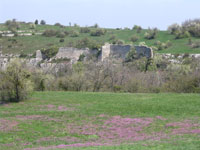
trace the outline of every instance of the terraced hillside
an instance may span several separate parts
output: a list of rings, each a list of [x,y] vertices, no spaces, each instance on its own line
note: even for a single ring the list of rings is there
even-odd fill
[[[30,24],[21,24],[19,29],[17,29],[18,34],[19,35],[15,37],[0,37],[0,49],[5,53],[12,53],[17,54],[22,53],[29,54],[34,52],[39,49],[48,48],[53,46],[56,47],[69,46],[85,38],[95,41],[100,45],[102,45],[106,42],[111,42],[112,39],[120,40],[127,44],[132,44],[136,45],[141,42],[145,42],[148,46],[152,46],[156,47],[155,42],[158,41],[165,43],[170,40],[171,46],[169,47],[155,52],[162,53],[171,53],[175,54],[186,53],[200,53],[200,48],[192,48],[188,44],[189,38],[175,39],[175,36],[168,33],[168,31],[159,31],[155,39],[149,40],[144,38],[145,33],[148,30],[143,29],[139,34],[136,30],[128,29],[104,29],[107,31],[104,35],[98,36],[91,36],[91,33],[84,33],[80,32],[81,28],[80,27],[76,27],[48,25],[35,25],[34,29],[30,29]],[[68,35],[61,38],[60,37],[52,36],[48,37],[41,35],[45,30],[51,30],[64,32],[71,33],[77,33],[79,34],[74,36]],[[8,27],[4,24],[0,24],[0,31],[8,31]],[[131,42],[131,38],[134,34],[139,39],[135,42]],[[33,35],[25,36],[19,36],[21,32],[27,33],[31,33]],[[191,41],[195,42],[200,40],[199,38],[191,37]],[[89,27],[89,30],[95,31],[98,29],[93,27]]]

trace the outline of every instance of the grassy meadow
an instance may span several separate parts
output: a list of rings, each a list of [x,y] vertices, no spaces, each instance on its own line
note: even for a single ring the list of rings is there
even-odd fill
[[[44,48],[48,48],[53,45],[58,47],[67,46],[69,42],[74,42],[82,39],[86,37],[97,41],[101,43],[109,42],[109,39],[114,35],[118,39],[122,40],[127,44],[132,44],[136,45],[140,43],[140,42],[144,42],[149,46],[154,46],[154,43],[159,40],[159,41],[164,42],[171,41],[172,45],[172,46],[168,48],[163,50],[157,51],[159,53],[170,53],[174,54],[189,53],[200,53],[200,48],[196,48],[194,49],[190,47],[187,43],[188,43],[188,38],[179,39],[175,39],[175,36],[170,34],[166,31],[159,31],[157,36],[156,38],[152,40],[148,40],[144,38],[144,35],[147,30],[143,29],[140,34],[135,31],[137,30],[131,30],[125,29],[121,30],[111,29],[107,29],[106,28],[107,32],[105,35],[94,37],[96,36],[90,36],[90,33],[80,33],[78,37],[73,37],[67,36],[64,38],[64,42],[59,42],[61,38],[53,37],[45,37],[41,35],[26,36],[8,37],[4,37],[0,38],[0,44],[4,53],[11,53],[18,54],[22,52],[27,54],[34,53],[36,50]],[[37,25],[35,29],[29,29],[29,25],[22,24],[20,30],[27,30],[27,31],[31,30],[35,32],[36,33],[43,33],[45,30],[50,29],[66,31],[70,31],[72,30],[80,32],[80,27],[67,27],[61,28],[57,26],[51,25]],[[136,42],[132,43],[130,39],[133,35],[137,35],[140,39]],[[0,24],[0,31],[3,31],[8,30],[7,28],[4,24]],[[200,39],[191,37],[192,41],[196,41]],[[18,42],[16,43],[9,39],[14,39]],[[97,30],[94,28],[89,28],[92,30]]]
[[[29,100],[16,103],[0,105],[0,150],[19,150],[23,149],[27,150],[56,149],[76,149],[93,150],[125,149],[144,150],[148,149],[159,150],[196,150],[200,149],[200,94],[171,94],[167,93],[153,94],[140,94],[118,93],[61,92],[35,92]]]

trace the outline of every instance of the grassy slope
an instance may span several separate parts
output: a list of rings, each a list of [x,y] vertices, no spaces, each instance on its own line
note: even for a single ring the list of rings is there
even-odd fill
[[[38,92],[33,95],[31,100],[16,104],[11,104],[4,106],[0,106],[0,119],[4,119],[18,122],[18,125],[14,129],[16,130],[2,131],[1,122],[0,123],[0,149],[5,150],[12,149],[22,149],[31,147],[50,146],[64,144],[70,144],[74,142],[66,141],[66,137],[75,137],[80,139],[84,144],[88,141],[95,141],[96,136],[91,136],[79,134],[71,134],[66,128],[68,124],[73,123],[78,125],[90,122],[97,124],[101,124],[101,120],[95,119],[95,117],[101,114],[107,115],[111,117],[113,116],[117,116],[133,118],[143,117],[154,118],[157,116],[162,116],[168,120],[158,120],[141,132],[161,131],[166,130],[165,133],[169,133],[171,129],[166,129],[165,124],[171,122],[179,122],[190,119],[195,119],[195,123],[200,123],[200,94],[123,94],[101,93],[86,93],[64,92]],[[170,149],[195,150],[200,147],[199,134],[184,134],[181,136],[176,136],[171,138],[158,141],[151,141],[147,140],[130,143],[121,143],[121,145],[115,146],[107,146],[72,148],[73,149],[85,149],[89,150],[94,149],[139,149],[137,150],[146,149]],[[57,109],[60,106],[68,108],[70,110],[58,110],[51,106],[56,106]],[[37,141],[40,139],[45,137],[54,138],[49,141]],[[26,116],[32,117],[33,116],[40,116],[37,118],[22,119]],[[43,118],[39,118],[42,116],[46,116]],[[52,120],[52,118],[57,120],[59,121]]]
[[[107,42],[109,38],[113,35],[116,35],[118,39],[124,40],[128,45],[132,42],[130,40],[131,36],[135,34],[140,37],[138,42],[134,43],[135,45],[139,43],[144,41],[146,42],[148,46],[153,46],[155,41],[160,40],[161,42],[165,42],[169,40],[173,43],[173,46],[165,50],[159,51],[159,53],[200,53],[200,48],[196,49],[191,49],[187,44],[188,39],[187,38],[183,39],[175,40],[173,35],[171,35],[166,31],[160,31],[156,39],[152,40],[148,40],[144,39],[144,36],[145,30],[144,30],[139,34],[136,33],[136,31],[128,30],[122,30],[108,29],[108,31],[106,35],[99,37],[92,37],[88,34],[83,33],[78,37],[65,37],[65,42],[60,44],[59,40],[61,39],[54,37],[44,37],[40,35],[29,36],[23,37],[13,37],[19,42],[16,44],[12,44],[12,42],[7,40],[10,38],[0,38],[0,43],[3,47],[3,52],[10,53],[19,53],[24,50],[24,53],[33,53],[35,50],[49,47],[50,43],[51,44],[61,47],[59,46],[65,46],[70,41],[75,41],[83,38],[86,37],[99,41],[103,42]],[[45,26],[38,25],[35,30],[37,32],[42,32],[47,29],[54,29],[59,30],[60,28],[56,26],[48,25],[43,25]],[[79,30],[79,28],[71,27],[66,27],[63,29],[62,27],[62,30],[68,30],[66,31],[75,30]],[[28,25],[22,25],[20,30],[30,30]],[[0,24],[0,31],[4,30],[8,30],[7,29],[3,24]],[[193,41],[198,40],[197,38],[192,38]],[[12,45],[12,48],[8,48],[9,45]]]

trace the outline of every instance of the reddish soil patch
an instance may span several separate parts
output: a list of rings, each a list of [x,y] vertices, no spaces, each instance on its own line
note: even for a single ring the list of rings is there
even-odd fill
[[[0,120],[0,131],[6,132],[9,131],[13,130],[18,124],[18,122],[13,120],[1,119]]]
[[[24,120],[22,121],[27,120],[34,120],[49,121],[60,121],[58,119],[47,117],[49,116],[41,115],[31,115],[25,116],[19,115],[15,117],[17,118],[15,119]]]
[[[50,105],[42,105],[38,106],[42,109],[39,110],[52,111],[69,111],[74,110],[74,108],[70,108],[65,106],[59,106],[48,104]]]

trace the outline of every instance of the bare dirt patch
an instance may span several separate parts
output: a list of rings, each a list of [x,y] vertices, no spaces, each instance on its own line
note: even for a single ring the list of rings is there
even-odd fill
[[[14,130],[14,129],[18,124],[18,122],[13,120],[1,119],[0,120],[0,131],[6,132],[9,131]]]
[[[58,119],[52,118],[48,116],[44,115],[29,115],[25,116],[21,115],[16,116],[16,119],[23,120],[21,121],[28,120],[33,120],[48,121],[60,121]]]

